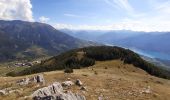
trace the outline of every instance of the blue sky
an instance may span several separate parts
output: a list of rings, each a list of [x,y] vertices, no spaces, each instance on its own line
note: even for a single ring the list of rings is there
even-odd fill
[[[57,28],[81,29],[96,30],[121,30],[126,29],[124,30],[145,31],[170,31],[170,0],[0,0],[0,4],[3,8],[0,8],[0,19],[10,20],[14,20],[18,19],[20,20],[37,21],[47,23],[52,25]]]
[[[41,3],[41,6],[40,4],[40,0],[32,0],[33,8],[33,12],[38,12],[34,14],[36,19],[38,20],[39,16],[43,15],[51,19],[51,22],[63,23],[67,24],[78,25],[85,24],[92,25],[105,24],[109,23],[109,21],[115,22],[116,21],[125,14],[119,12],[118,10],[113,10],[111,6],[104,2],[106,1],[102,0],[48,0]]]
[[[130,7],[129,4],[124,4],[124,5],[119,1],[127,1],[125,0],[118,0],[115,2],[113,2],[117,0],[45,0],[42,2],[41,3],[42,0],[32,0],[33,10],[35,19],[36,19],[37,21],[40,16],[44,16],[50,18],[51,22],[63,23],[67,24],[78,25],[86,24],[91,25],[95,25],[112,24],[112,23],[124,21],[125,20],[123,19],[135,17],[132,14],[134,9],[140,11],[141,13],[144,12],[148,11],[148,9],[150,9],[148,4],[145,2],[141,2],[145,0],[132,0],[126,3],[130,3],[133,4],[135,8]],[[134,2],[137,1],[139,2]]]

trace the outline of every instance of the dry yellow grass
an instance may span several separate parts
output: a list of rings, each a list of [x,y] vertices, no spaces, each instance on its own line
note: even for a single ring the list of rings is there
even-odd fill
[[[88,91],[82,91],[81,92],[80,87],[76,86],[71,87],[71,90],[75,92],[76,93],[78,92],[85,95],[87,99],[88,100],[97,100],[100,96],[105,100],[169,100],[170,94],[170,80],[167,80],[159,78],[149,75],[144,71],[131,65],[125,64],[118,60],[114,60],[116,61],[112,61],[98,62],[93,66],[84,69],[74,70],[74,74],[64,74],[63,71],[55,71],[43,73],[46,81],[46,85],[48,85],[56,81],[61,82],[62,82],[68,79],[66,78],[71,78],[72,81],[75,81],[76,79],[80,79],[86,87],[87,87]],[[0,97],[0,100],[13,100],[20,99],[26,95],[30,95],[33,91],[37,89],[35,86],[25,86],[27,87],[22,87],[24,90],[22,94],[12,94],[4,97]],[[21,78],[24,78],[25,76],[21,77],[1,77],[0,87],[1,87],[5,86],[5,82],[9,84]],[[146,93],[141,91],[147,90],[146,89],[150,87],[150,93]]]

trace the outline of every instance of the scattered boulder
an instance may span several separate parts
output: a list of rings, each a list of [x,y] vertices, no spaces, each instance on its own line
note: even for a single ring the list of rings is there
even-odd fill
[[[45,80],[42,74],[40,75],[35,76],[34,80],[35,79],[36,79],[36,83],[41,83],[45,84]]]
[[[83,86],[80,88],[80,90],[87,91],[87,88]]]
[[[70,79],[72,78],[67,78],[68,81],[72,80]]]
[[[29,84],[29,78],[26,77],[26,78],[19,80],[16,82],[18,85],[25,85]]]
[[[66,81],[62,83],[62,86],[65,87],[69,87],[75,84],[71,81]]]
[[[30,83],[40,83],[45,84],[45,80],[42,74],[29,78],[27,77],[23,79],[17,81],[17,84],[22,85],[26,85]]]
[[[78,79],[77,79],[75,83],[76,85],[81,86],[84,84]]]
[[[0,96],[4,95],[8,95],[7,94],[5,90],[0,90]]]
[[[151,93],[151,89],[149,85],[148,87],[143,89],[142,91],[141,89],[141,93],[150,94]]]

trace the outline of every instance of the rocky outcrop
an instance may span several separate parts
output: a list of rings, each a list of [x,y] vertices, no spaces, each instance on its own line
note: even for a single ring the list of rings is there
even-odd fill
[[[20,85],[26,85],[30,83],[38,83],[45,84],[45,80],[42,74],[38,75],[28,78],[29,77],[27,77],[23,79],[17,81],[17,84]]]
[[[32,94],[32,97],[39,97],[52,96],[54,94],[61,94],[61,93],[63,90],[63,88],[59,82],[56,82],[51,85],[50,86],[39,89]]]
[[[85,96],[73,93],[70,91],[64,91],[62,85],[58,82],[56,82],[51,85],[50,86],[39,89],[32,94],[31,97],[35,100],[86,100]]]
[[[37,83],[41,83],[45,84],[45,80],[42,74],[38,75],[33,77],[33,82]]]

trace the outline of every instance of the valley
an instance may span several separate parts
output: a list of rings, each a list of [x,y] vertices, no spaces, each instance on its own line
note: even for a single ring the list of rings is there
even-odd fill
[[[19,63],[17,62],[5,63],[1,64],[0,71],[0,81],[1,79],[0,88],[0,99],[5,100],[39,100],[47,99],[54,100],[54,98],[66,99],[71,100],[71,98],[74,100],[111,100],[127,100],[125,99],[134,100],[168,100],[170,95],[170,76],[168,71],[157,66],[155,66],[141,59],[140,56],[130,50],[118,47],[104,46],[95,46],[93,47],[89,47],[72,50],[50,58],[33,60],[34,64],[31,66],[13,66]],[[68,72],[64,71],[68,68],[72,69],[72,72]],[[12,67],[8,67],[9,64]],[[16,77],[10,77],[14,75]],[[41,63],[34,63],[39,62]]]
[[[53,100],[57,99],[70,100],[123,100],[127,99],[132,100],[168,100],[170,88],[169,86],[170,84],[170,71],[168,67],[164,68],[164,63],[169,64],[168,61],[141,56],[145,52],[137,51],[131,51],[130,49],[116,46],[105,46],[106,41],[105,42],[93,41],[93,39],[97,33],[91,37],[92,41],[82,40],[71,36],[59,31],[55,29],[51,26],[43,23],[32,22],[16,21],[0,21],[0,35],[2,39],[0,39],[0,81],[1,79],[0,88],[0,99],[5,100]],[[117,36],[116,38],[123,39],[127,38],[132,35],[126,35],[128,36],[121,37]],[[99,33],[104,36],[104,31]],[[80,85],[76,84],[77,79]]]
[[[170,25],[170,0],[0,0],[0,100],[170,100]]]

